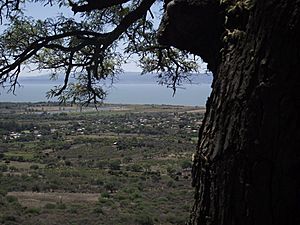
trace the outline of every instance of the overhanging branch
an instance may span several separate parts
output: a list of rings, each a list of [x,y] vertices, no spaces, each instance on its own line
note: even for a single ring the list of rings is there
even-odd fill
[[[145,0],[140,3],[140,4],[136,9],[132,11],[124,17],[120,23],[113,31],[108,34],[108,41],[106,44],[107,47],[114,42],[112,41],[115,40],[124,33],[125,33],[128,28],[138,20],[142,18],[147,12],[155,2],[157,0]]]
[[[131,1],[129,0],[87,0],[88,3],[87,4],[79,5],[75,3],[74,3],[70,0],[69,1],[69,3],[72,9],[72,10],[75,14],[78,12],[89,12],[93,10],[100,10],[108,8],[114,6],[122,4]]]

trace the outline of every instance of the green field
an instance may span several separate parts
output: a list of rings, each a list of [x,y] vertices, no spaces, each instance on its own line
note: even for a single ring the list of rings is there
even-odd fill
[[[171,224],[184,224],[188,218],[193,199],[193,190],[191,186],[191,160],[197,138],[197,132],[202,120],[204,109],[195,107],[144,105],[105,105],[97,111],[92,108],[85,108],[78,113],[78,107],[70,106],[64,108],[54,103],[25,104],[0,103],[0,118],[0,224],[46,224],[61,224],[84,225],[103,224],[107,225],[124,224],[132,225]]]

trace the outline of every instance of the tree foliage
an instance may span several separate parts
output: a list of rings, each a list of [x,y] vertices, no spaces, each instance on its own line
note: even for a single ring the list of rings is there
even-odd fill
[[[103,81],[108,78],[113,80],[114,76],[122,71],[122,64],[130,57],[135,54],[139,59],[139,65],[144,73],[153,72],[158,73],[159,83],[167,85],[175,90],[182,80],[189,79],[190,72],[197,72],[198,66],[195,60],[186,52],[180,51],[172,47],[159,45],[156,39],[156,29],[155,23],[159,18],[155,17],[151,7],[155,4],[162,5],[160,0],[113,0],[107,1],[83,0],[6,0],[0,3],[1,22],[8,21],[8,25],[0,38],[0,85],[8,86],[10,91],[14,91],[18,83],[18,78],[24,67],[28,66],[32,70],[51,70],[51,78],[55,79],[64,73],[64,82],[48,92],[48,97],[58,96],[61,102],[69,100],[86,103],[95,102],[104,99],[106,93],[103,87]],[[62,14],[56,17],[40,20],[29,17],[24,14],[26,7],[29,11],[32,3],[41,3],[45,7],[58,7],[62,10],[68,6],[77,15],[73,17],[67,17]]]

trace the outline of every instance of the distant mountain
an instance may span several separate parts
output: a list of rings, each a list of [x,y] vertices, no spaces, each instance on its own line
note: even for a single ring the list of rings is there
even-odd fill
[[[116,81],[117,84],[150,84],[157,83],[158,79],[159,80],[156,74],[147,74],[141,75],[140,73],[136,72],[127,72],[123,74],[121,74],[119,75],[117,80]],[[212,75],[208,74],[192,74],[191,77],[192,83],[195,84],[210,84],[212,81]]]
[[[147,74],[141,75],[140,73],[136,72],[126,72],[124,73],[119,75],[115,77],[114,82],[116,84],[153,84],[157,83],[158,80],[157,75],[153,74]],[[53,85],[58,84],[62,84],[64,81],[64,77],[63,75],[59,76],[57,80],[52,80],[48,79],[50,78],[49,74],[43,74],[45,75],[34,76],[20,77],[19,81],[22,85],[22,83],[41,84],[49,84]],[[212,75],[210,74],[192,74],[191,76],[192,84],[210,84],[212,81]]]

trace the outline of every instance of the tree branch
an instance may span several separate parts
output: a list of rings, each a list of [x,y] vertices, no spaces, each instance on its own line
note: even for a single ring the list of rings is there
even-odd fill
[[[15,11],[19,10],[20,0],[1,0],[0,7],[0,24],[2,24],[4,11],[6,11],[6,17],[8,17],[11,11]]]
[[[108,47],[115,40],[124,33],[125,33],[128,28],[139,19],[143,17],[155,2],[157,0],[143,0],[140,4],[136,9],[132,11],[124,17],[118,26],[111,32],[108,35],[106,46]]]
[[[131,1],[129,0],[87,0],[88,3],[87,4],[79,5],[75,3],[74,3],[70,0],[68,0],[73,12],[74,12],[75,15],[78,12],[89,12],[93,10],[100,10],[108,8],[114,6],[122,4]]]
[[[107,14],[104,20],[96,14],[91,14],[88,22],[77,23],[71,19],[62,18],[56,22],[51,21],[32,25],[28,22],[28,27],[24,25],[23,21],[17,21],[16,26],[16,30],[12,29],[10,34],[7,32],[3,40],[2,61],[2,65],[0,69],[0,85],[7,81],[14,86],[20,72],[20,65],[27,63],[38,65],[35,69],[53,69],[54,73],[61,72],[65,72],[64,83],[51,91],[50,96],[60,96],[67,99],[75,95],[77,100],[83,99],[89,101],[104,97],[105,92],[99,87],[100,81],[110,75],[112,76],[120,71],[120,63],[125,57],[118,54],[118,52],[114,52],[115,44],[123,38],[129,39],[128,50],[142,55],[143,62],[148,65],[148,71],[161,70],[167,78],[172,79],[172,83],[163,78],[168,85],[175,87],[179,78],[179,73],[187,71],[182,67],[188,67],[193,69],[193,65],[176,62],[186,57],[176,54],[172,54],[166,50],[166,46],[160,46],[156,44],[155,37],[155,31],[151,22],[146,20],[147,13],[156,0],[140,0],[133,2],[137,5],[130,5],[120,12],[117,7],[107,10]],[[123,4],[131,0],[105,0],[101,1],[91,0],[86,0],[87,4],[81,3],[77,4],[69,0],[69,4],[74,12],[84,12],[99,9],[104,9]],[[116,26],[112,31],[105,33],[105,28],[104,23],[108,23],[111,26]],[[78,83],[72,83],[68,85],[70,75],[74,75]],[[150,58],[146,57],[146,51],[154,57]],[[43,27],[51,28],[45,33]],[[27,34],[21,38],[19,38],[22,33]],[[24,43],[19,46],[18,43]],[[93,28],[96,32],[91,31]]]
[[[49,42],[57,40],[62,38],[74,36],[91,36],[101,38],[103,38],[107,35],[103,34],[100,34],[96,32],[84,31],[75,31],[71,32],[68,32],[55,35],[46,37],[40,38],[32,43],[19,55],[16,58],[12,64],[9,64],[1,68],[0,69],[0,78],[2,78],[10,72],[17,68],[19,65],[23,63],[34,55],[41,49],[44,47],[46,47]],[[54,45],[55,47],[59,48],[58,45]],[[93,39],[89,39],[90,42]],[[48,45],[49,48],[52,45]],[[64,48],[61,45],[60,48]],[[67,49],[66,47],[65,50]]]
[[[66,75],[65,74],[64,84],[60,90],[53,95],[58,96],[67,88],[67,87],[69,80],[70,74],[73,67],[72,63],[74,54],[74,52],[71,52],[69,58],[69,62],[67,66]]]

